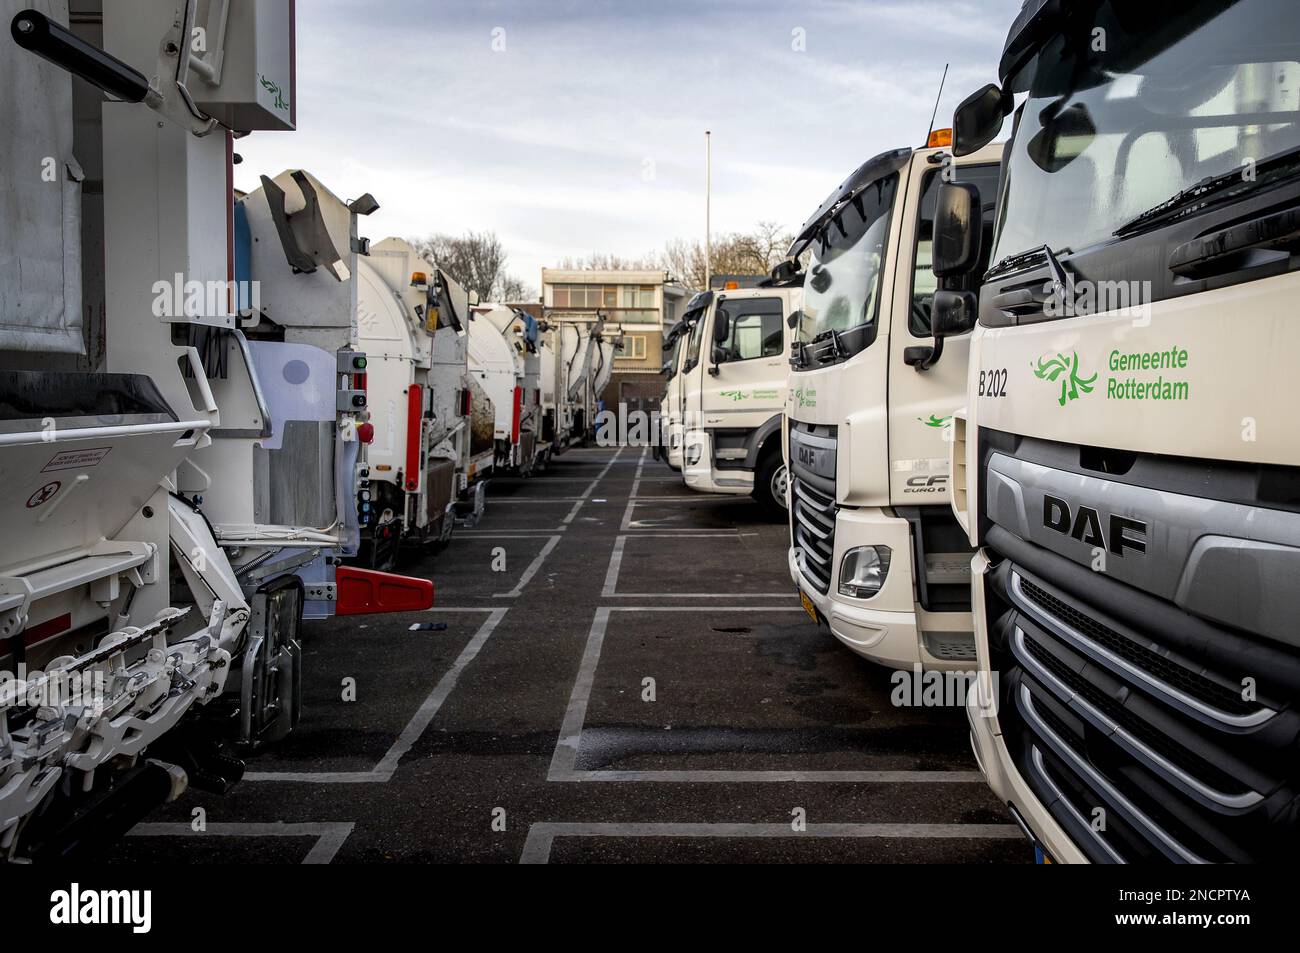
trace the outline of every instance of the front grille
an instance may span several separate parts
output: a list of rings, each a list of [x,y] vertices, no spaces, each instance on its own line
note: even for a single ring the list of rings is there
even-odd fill
[[[1080,848],[1095,862],[1245,862],[1287,859],[1300,844],[1300,760],[1294,755],[1300,739],[1299,689],[1289,690],[1275,681],[1256,696],[1231,689],[1252,673],[1244,657],[1238,671],[1191,640],[1178,641],[1148,620],[1118,619],[1106,609],[1121,601],[1106,599],[1107,586],[1128,588],[1099,573],[1086,600],[1061,584],[1069,575],[1054,555],[1030,546],[1016,556],[1033,562],[1033,570],[989,549],[994,565],[985,601],[993,666],[999,673],[1002,733],[1023,777]]]
[[[834,570],[834,534],[836,518],[834,495],[823,492],[797,476],[793,476],[791,519],[793,541],[803,576],[823,594],[829,592]]]
[[[1054,619],[1162,681],[1200,700],[1206,704],[1236,715],[1248,715],[1259,708],[1244,701],[1240,692],[1213,680],[1204,674],[1121,635],[1080,612],[1022,575],[1013,581],[1016,590]],[[1240,686],[1240,677],[1233,683]]]

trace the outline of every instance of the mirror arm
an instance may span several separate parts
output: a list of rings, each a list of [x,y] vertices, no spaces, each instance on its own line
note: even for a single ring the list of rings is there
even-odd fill
[[[942,355],[944,341],[942,337],[936,336],[933,346],[920,345],[904,348],[904,363],[920,372],[926,371],[938,363]]]

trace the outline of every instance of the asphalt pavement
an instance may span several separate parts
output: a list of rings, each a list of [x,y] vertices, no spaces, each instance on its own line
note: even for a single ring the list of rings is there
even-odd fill
[[[785,567],[786,527],[767,518],[750,498],[697,495],[640,447],[570,449],[536,477],[492,479],[485,516],[474,528],[459,527],[446,548],[411,559],[401,571],[434,579],[437,607],[423,613],[341,618],[305,625],[304,714],[294,734],[248,759],[247,778],[226,797],[192,791],[144,821],[105,858],[117,863],[624,862],[1030,862],[1031,848],[986,788],[971,755],[961,707],[899,707],[891,702],[891,673],[855,657],[803,614]]]

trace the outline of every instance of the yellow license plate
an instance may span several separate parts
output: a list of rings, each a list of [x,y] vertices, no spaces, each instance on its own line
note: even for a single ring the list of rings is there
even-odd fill
[[[817,610],[808,596],[801,589],[800,594],[800,599],[802,607],[814,623],[818,623],[818,617]]]

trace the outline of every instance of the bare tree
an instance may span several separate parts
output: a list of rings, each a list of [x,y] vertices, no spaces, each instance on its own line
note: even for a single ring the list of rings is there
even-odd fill
[[[521,302],[533,300],[537,297],[532,287],[513,275],[503,273],[498,279],[497,283],[493,290],[491,300],[502,302]]]
[[[658,256],[651,254],[639,257],[626,258],[610,253],[599,253],[593,251],[584,258],[575,258],[569,255],[561,259],[556,267],[565,270],[599,270],[616,271],[639,270],[659,270],[663,267]]]
[[[713,275],[724,274],[766,276],[774,265],[782,261],[792,240],[791,236],[776,223],[760,222],[752,232],[715,235],[712,240],[711,257],[711,271]],[[669,241],[660,254],[661,265],[679,281],[691,288],[703,289],[705,284],[705,255],[702,243],[697,240],[677,239]]]
[[[506,253],[494,232],[481,232],[467,231],[462,237],[436,233],[421,239],[410,239],[411,243],[423,257],[436,267],[445,271],[468,292],[476,292],[480,300],[491,301],[505,275]]]
[[[779,224],[769,221],[760,221],[751,233],[734,236],[736,243],[750,261],[750,265],[757,273],[767,273],[785,257],[785,253],[793,240],[793,236],[784,230]]]

